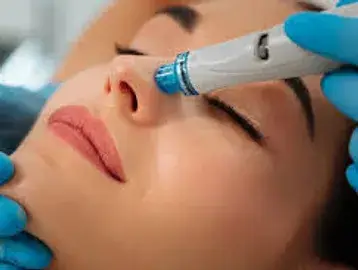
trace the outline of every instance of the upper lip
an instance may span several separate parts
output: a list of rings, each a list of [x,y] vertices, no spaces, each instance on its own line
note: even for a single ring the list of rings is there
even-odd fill
[[[92,116],[86,107],[80,106],[65,106],[55,111],[50,117],[48,121],[48,125],[59,123],[66,125],[82,136],[93,148],[106,171],[109,175],[117,180],[124,181],[124,177],[121,162],[113,140],[103,122],[98,118]]]

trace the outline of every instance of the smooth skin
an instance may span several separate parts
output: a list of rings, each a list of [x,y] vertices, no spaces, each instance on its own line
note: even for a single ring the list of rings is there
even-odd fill
[[[315,118],[314,137],[310,136],[302,107],[292,90],[282,82],[276,81],[243,85],[213,93],[213,97],[220,98],[251,121],[264,135],[264,143],[255,143],[244,129],[222,111],[210,105],[201,97],[187,99],[178,95],[169,97],[160,93],[153,82],[154,71],[162,64],[173,60],[176,53],[223,41],[280,23],[288,16],[303,9],[294,1],[266,0],[250,1],[225,0],[193,5],[201,15],[200,22],[192,32],[185,31],[171,18],[165,15],[156,16],[145,23],[129,45],[152,56],[120,56],[105,64],[83,71],[64,84],[48,103],[33,130],[12,157],[18,170],[12,185],[1,191],[15,198],[31,213],[28,229],[51,246],[56,258],[56,269],[109,269],[164,270],[187,269],[203,270],[226,269],[266,270],[295,269],[348,269],[344,266],[331,265],[318,259],[313,249],[313,239],[318,219],[336,181],[344,181],[343,158],[352,124],[330,104],[321,93],[319,75],[304,78],[311,97]],[[74,149],[56,136],[47,127],[48,116],[63,105],[82,105],[105,123],[114,140],[123,164],[125,183],[118,183],[100,172]],[[127,82],[133,92],[127,91],[120,82]],[[138,104],[135,110],[132,103],[134,94]]]

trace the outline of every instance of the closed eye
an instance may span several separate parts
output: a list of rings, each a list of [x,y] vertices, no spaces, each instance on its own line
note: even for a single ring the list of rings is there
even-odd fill
[[[115,48],[116,54],[121,55],[130,55],[139,56],[143,56],[147,55],[147,54],[141,51],[131,48],[122,46],[118,44],[115,44]]]
[[[238,125],[249,135],[252,140],[261,145],[265,144],[264,143],[264,136],[255,126],[251,121],[241,114],[234,109],[229,105],[224,102],[217,97],[215,97],[204,95],[206,96],[202,96],[209,106],[211,106],[225,113],[234,123]]]
[[[318,5],[314,3],[311,2],[313,1],[309,1],[299,0],[300,1],[294,0],[296,1],[296,5],[301,9],[305,11],[320,12],[324,11],[325,9],[321,6]]]

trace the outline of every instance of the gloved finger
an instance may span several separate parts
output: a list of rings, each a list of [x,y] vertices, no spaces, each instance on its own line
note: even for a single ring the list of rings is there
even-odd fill
[[[355,129],[352,134],[350,139],[349,146],[349,153],[355,164],[358,164],[357,162],[358,160],[358,128],[355,128]]]
[[[9,157],[5,154],[1,152],[0,153],[0,185],[4,184],[9,181],[12,177],[14,173],[14,166],[12,162]]]
[[[288,37],[299,46],[314,53],[318,54],[331,59],[335,61],[347,64],[358,65],[358,35],[355,35],[358,27],[358,19],[339,16],[331,14],[326,14],[314,12],[302,12],[291,16],[286,20],[284,25],[285,31]]]
[[[12,236],[24,230],[27,222],[27,217],[25,212],[19,204],[12,200],[4,196],[0,196],[0,237],[7,237]]]
[[[15,266],[14,266],[7,264],[0,263],[0,270],[22,270],[22,269]]]
[[[336,108],[349,117],[358,122],[358,70],[350,68],[342,68],[342,69],[332,72],[328,74],[322,79],[321,84],[322,89],[324,94],[330,102],[334,104]]]
[[[342,0],[338,1],[337,5],[336,5],[337,7],[353,3],[358,2],[358,0]]]
[[[25,233],[22,233],[11,238],[7,238],[0,241],[0,261],[5,262],[18,267],[29,269],[43,269],[49,266],[51,262],[52,255],[49,249],[41,242],[35,238]]]
[[[358,193],[358,172],[357,167],[353,164],[349,166],[346,171],[346,176],[348,180],[349,183],[354,190]]]

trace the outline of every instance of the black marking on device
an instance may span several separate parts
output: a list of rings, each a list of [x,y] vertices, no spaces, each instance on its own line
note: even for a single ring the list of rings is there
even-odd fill
[[[268,46],[269,37],[268,33],[264,33],[259,36],[259,37],[255,51],[256,56],[261,60],[266,61],[270,58]]]

